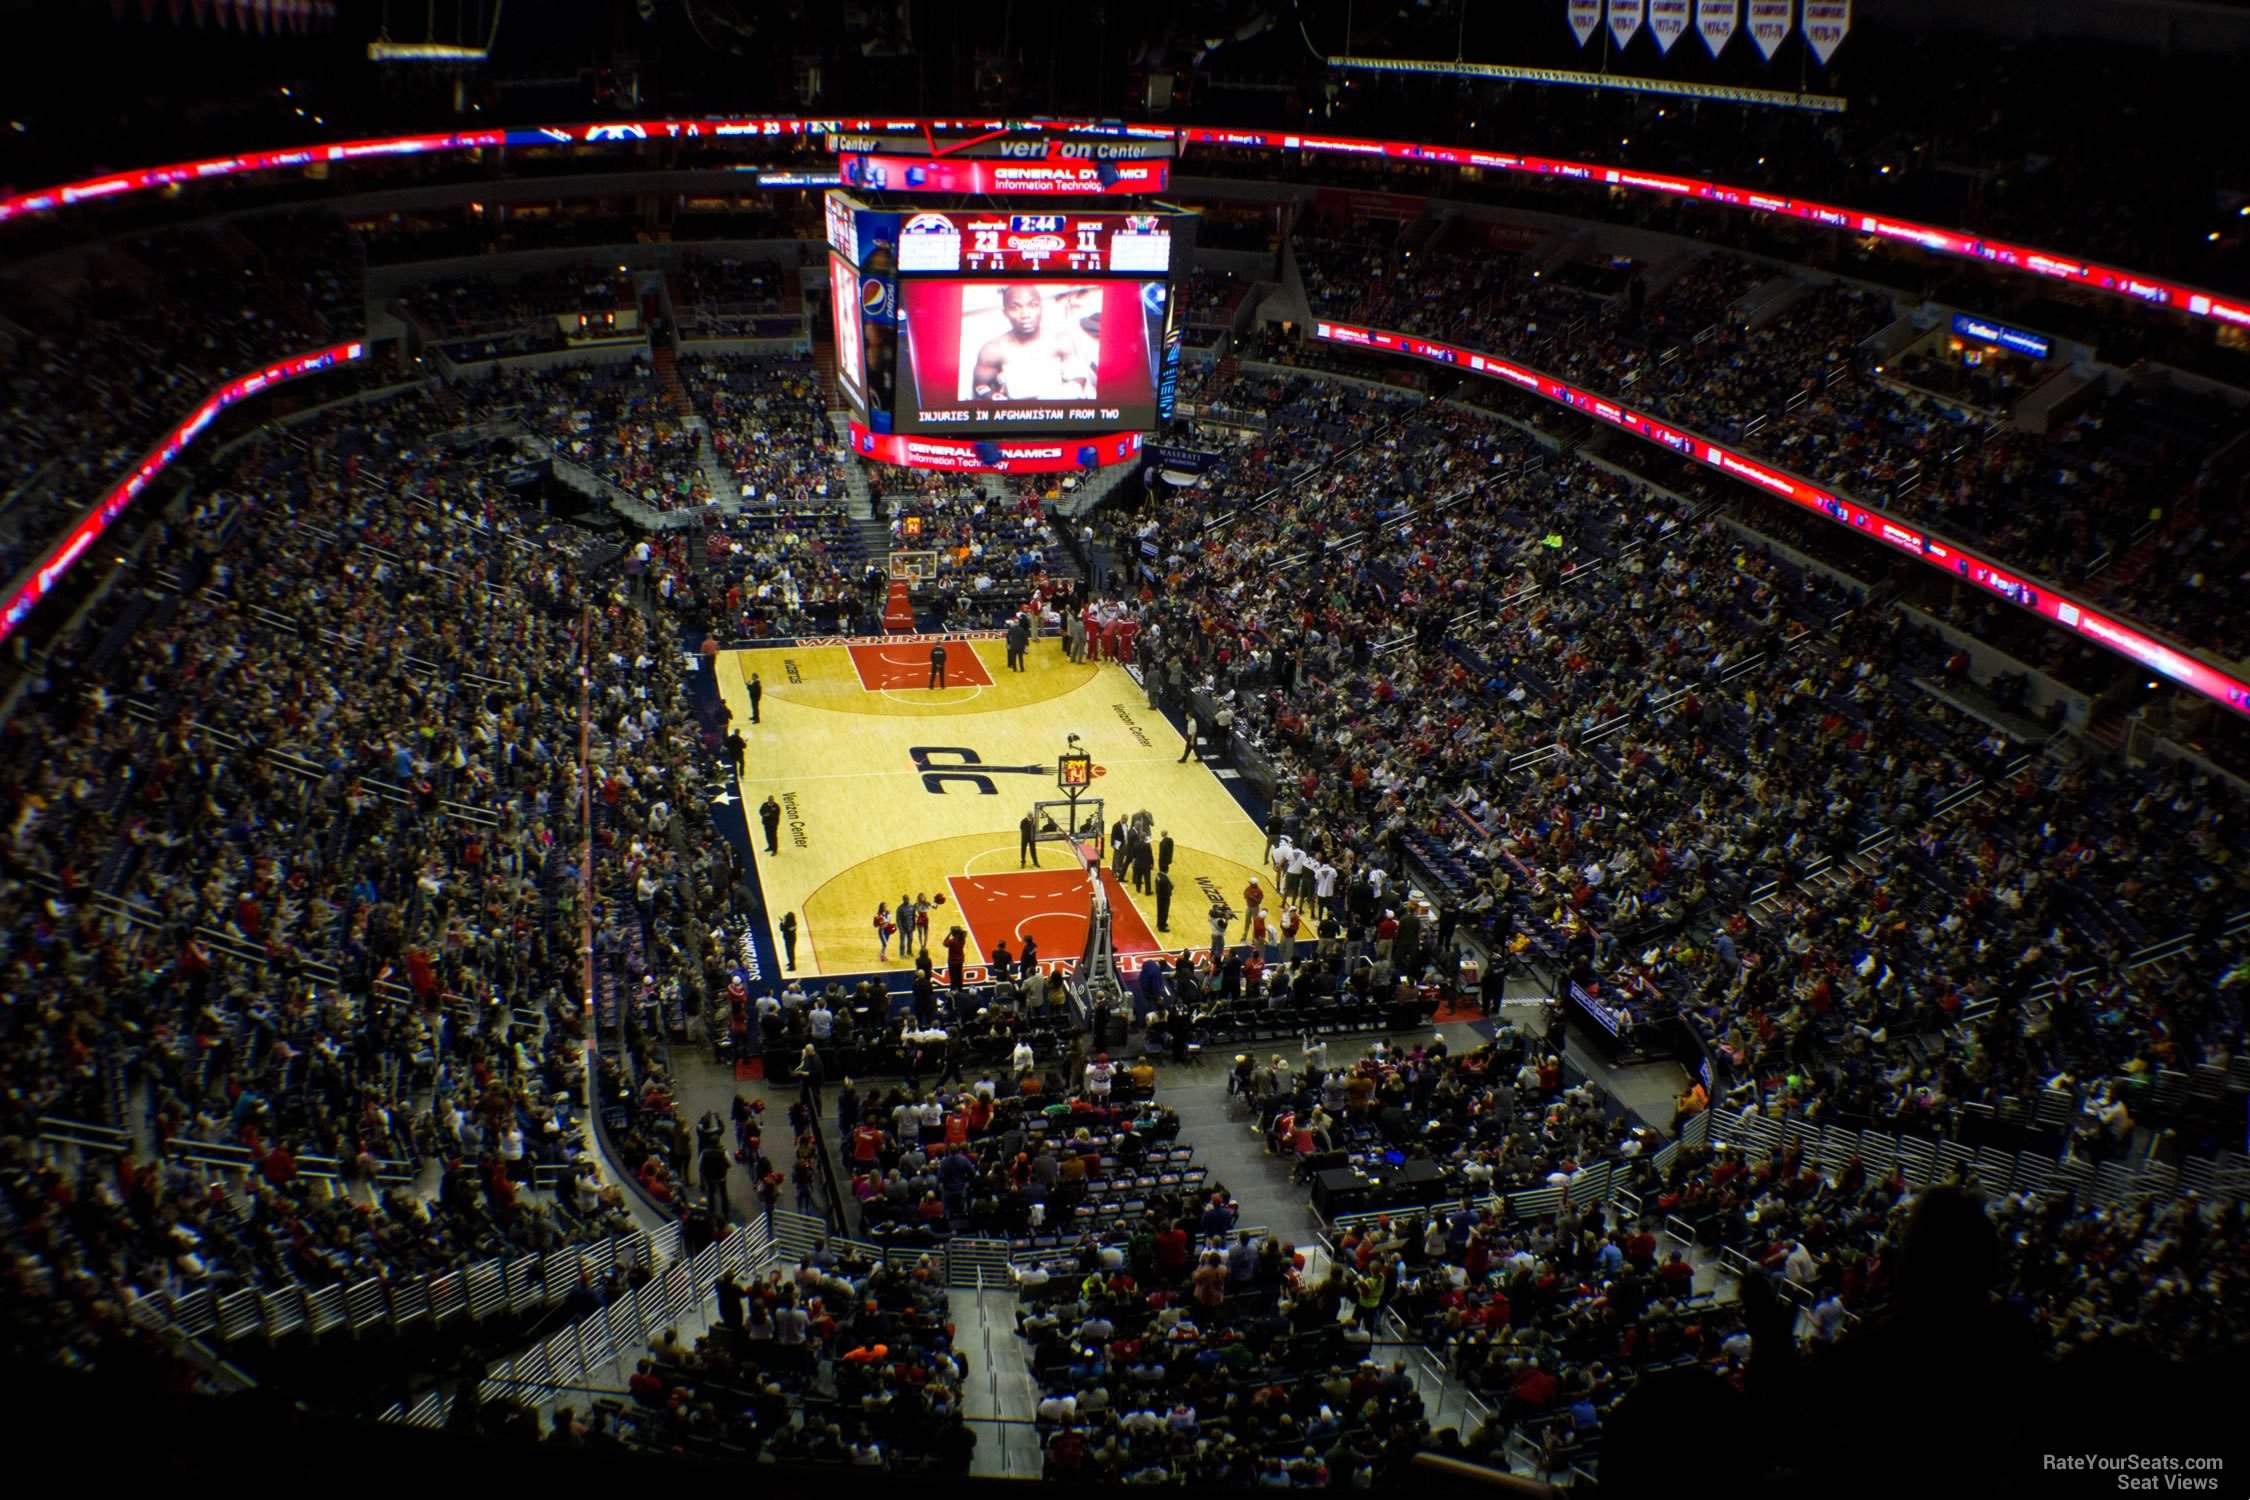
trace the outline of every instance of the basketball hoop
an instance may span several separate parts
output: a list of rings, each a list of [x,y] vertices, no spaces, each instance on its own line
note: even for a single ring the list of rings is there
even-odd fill
[[[933,550],[910,551],[892,551],[888,556],[888,575],[895,579],[904,579],[912,583],[928,583],[937,576],[939,554]]]

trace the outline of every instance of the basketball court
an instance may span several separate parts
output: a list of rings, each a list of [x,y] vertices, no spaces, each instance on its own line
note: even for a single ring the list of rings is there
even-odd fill
[[[1007,669],[1005,641],[988,633],[801,642],[722,651],[715,664],[717,685],[748,742],[748,774],[732,790],[747,815],[774,953],[782,952],[777,925],[786,911],[799,914],[798,975],[806,978],[910,970],[914,952],[893,938],[887,960],[879,952],[874,912],[926,894],[931,900],[931,952],[943,968],[942,937],[956,923],[969,930],[972,967],[1004,941],[1013,956],[1031,936],[1047,969],[1077,960],[1086,940],[1094,884],[1062,824],[1037,850],[1038,868],[1019,864],[1020,821],[1035,803],[1061,802],[1056,765],[1074,733],[1094,764],[1084,798],[1102,801],[1104,828],[1143,809],[1176,841],[1170,931],[1158,932],[1156,903],[1101,867],[1120,967],[1130,972],[1140,954],[1207,945],[1213,896],[1239,908],[1244,884],[1262,872],[1264,837],[1240,804],[1201,762],[1179,763],[1183,739],[1120,666],[1067,661],[1059,638],[1033,641],[1022,673]],[[767,854],[758,810],[770,795],[783,808],[777,854]],[[762,681],[761,723],[750,725],[746,684],[752,672]],[[944,646],[946,687],[930,688],[930,648]]]

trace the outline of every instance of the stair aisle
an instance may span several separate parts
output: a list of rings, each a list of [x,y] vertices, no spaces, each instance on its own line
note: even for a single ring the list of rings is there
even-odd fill
[[[713,502],[727,505],[739,504],[740,485],[733,474],[719,458],[710,432],[706,429],[699,436],[699,466],[709,488],[708,493]]]
[[[949,1295],[956,1348],[967,1356],[969,1376],[962,1409],[978,1439],[970,1470],[975,1476],[1037,1478],[1043,1470],[1044,1457],[1038,1433],[1033,1423],[1038,1398],[1024,1343],[1015,1330],[1016,1293],[1011,1285],[977,1289],[954,1288]]]
[[[836,377],[836,358],[833,344],[816,343],[813,347],[813,361],[818,382],[827,408],[833,412],[841,410],[843,404]]]
[[[854,524],[867,565],[887,571],[890,535],[887,523],[870,517],[854,519]]]
[[[651,368],[670,406],[682,417],[694,416],[694,408],[678,375],[676,356],[669,343],[651,339]]]
[[[1133,463],[1113,465],[1079,476],[1076,485],[1067,492],[1057,506],[1058,513],[1071,518],[1089,514],[1103,503],[1122,481],[1137,475],[1139,469]]]
[[[854,520],[864,520],[874,515],[873,494],[860,462],[855,459],[844,465],[843,470],[847,493],[847,512]],[[851,446],[850,413],[833,409],[828,412],[831,427],[837,435],[840,445],[848,452]]]

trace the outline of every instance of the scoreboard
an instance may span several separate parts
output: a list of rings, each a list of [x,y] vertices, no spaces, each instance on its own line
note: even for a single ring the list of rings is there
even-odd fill
[[[1018,470],[1083,468],[1133,460],[1143,434],[1171,415],[1182,342],[1172,286],[1192,253],[1197,215],[1156,203],[1123,211],[1021,205],[882,207],[841,188],[828,194],[825,209],[840,384],[852,408],[855,451],[867,458],[921,468]]]
[[[1169,216],[1158,214],[1100,215],[921,212],[905,217],[898,240],[898,268],[901,273],[982,273],[1001,274],[1063,272],[1079,275],[1138,274],[1165,276],[1171,270],[1173,245]]]

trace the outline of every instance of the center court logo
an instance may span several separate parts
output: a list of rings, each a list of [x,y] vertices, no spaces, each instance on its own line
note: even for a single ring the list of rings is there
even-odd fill
[[[1053,764],[996,765],[984,763],[979,752],[968,747],[948,746],[918,746],[909,748],[909,755],[926,791],[935,795],[949,795],[949,785],[965,782],[977,795],[998,795],[998,787],[991,778],[997,775],[1029,775],[1050,777],[1056,772]],[[1093,772],[1099,777],[1106,768],[1096,765]]]

